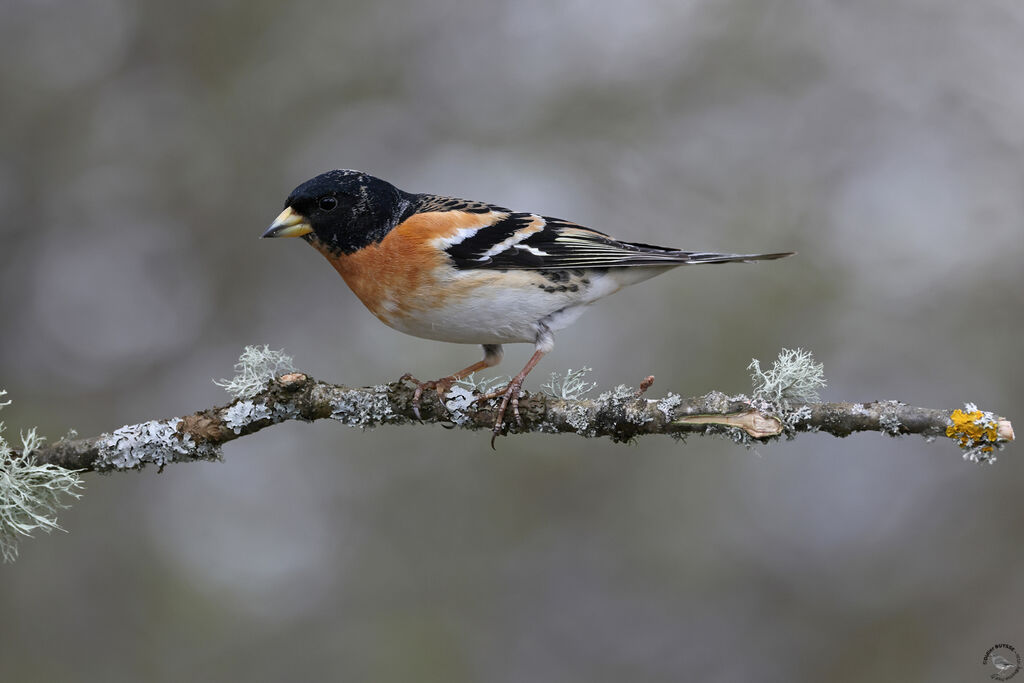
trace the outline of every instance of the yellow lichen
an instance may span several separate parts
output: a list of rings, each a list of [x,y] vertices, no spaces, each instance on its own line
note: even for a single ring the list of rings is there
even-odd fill
[[[986,419],[986,415],[980,410],[966,412],[960,409],[955,409],[950,416],[951,423],[946,429],[946,436],[957,441],[961,448],[970,448],[980,443],[984,443],[980,450],[984,453],[991,453],[994,449],[993,445],[997,440],[997,425],[994,420]]]

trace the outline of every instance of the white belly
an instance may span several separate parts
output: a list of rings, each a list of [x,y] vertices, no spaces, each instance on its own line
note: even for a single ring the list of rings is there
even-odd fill
[[[516,270],[503,271],[479,270],[456,271],[451,282],[443,288],[446,294],[442,305],[437,300],[421,306],[411,315],[380,317],[386,324],[410,335],[447,342],[477,344],[534,343],[542,329],[556,331],[573,323],[590,303],[616,292],[622,287],[654,276],[670,268],[652,267],[644,268],[612,269],[604,273],[585,273],[568,281],[552,283],[536,271]]]

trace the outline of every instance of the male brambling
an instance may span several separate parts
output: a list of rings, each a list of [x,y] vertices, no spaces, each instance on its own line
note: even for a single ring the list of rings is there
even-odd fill
[[[568,221],[445,196],[407,193],[380,179],[355,170],[333,170],[300,184],[287,198],[284,209],[262,237],[301,237],[323,254],[367,308],[384,323],[403,332],[428,339],[482,345],[485,358],[453,374],[431,382],[415,382],[414,411],[418,417],[421,392],[432,388],[442,398],[452,384],[479,370],[499,364],[504,343],[534,343],[535,351],[524,368],[501,390],[480,398],[502,398],[493,429],[492,441],[500,433],[509,404],[520,426],[519,395],[526,376],[553,347],[553,332],[574,323],[588,305],[623,288],[682,265],[778,259],[795,253],[737,254],[686,251],[616,240],[602,233]]]

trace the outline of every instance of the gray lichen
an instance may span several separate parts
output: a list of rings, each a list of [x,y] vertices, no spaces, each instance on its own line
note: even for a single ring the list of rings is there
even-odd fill
[[[455,382],[454,386],[462,387],[476,394],[486,394],[491,393],[499,387],[506,385],[511,381],[511,376],[497,376],[488,378],[478,377],[475,372],[468,376]]]
[[[795,410],[785,411],[778,416],[782,421],[785,432],[790,439],[795,438],[795,431],[800,427],[802,423],[809,421],[812,417],[812,409],[807,405],[803,405]],[[818,431],[818,427],[813,427],[808,431]]]
[[[758,412],[774,415],[781,420],[784,434],[790,439],[794,438],[797,428],[812,417],[811,409],[806,404],[820,402],[818,390],[826,385],[823,370],[823,364],[814,362],[813,354],[800,348],[792,349],[783,348],[769,370],[762,371],[759,359],[753,359],[749,365],[753,387],[753,395],[746,401]]]
[[[182,422],[179,417],[168,420],[154,420],[139,424],[122,427],[112,433],[102,435],[98,443],[99,452],[93,467],[98,471],[137,469],[147,464],[162,466],[178,461],[201,460],[219,460],[221,456],[220,448],[204,443],[197,443],[189,433],[181,434],[178,430]]]
[[[64,501],[66,496],[81,498],[79,491],[83,486],[78,472],[49,464],[39,465],[33,456],[17,457],[3,436],[4,424],[0,421],[0,554],[5,562],[14,561],[18,555],[18,539],[31,536],[36,531],[49,532],[62,529],[57,522],[57,510],[69,507]],[[43,441],[34,427],[21,434],[22,453],[28,454],[41,446]],[[0,408],[9,405],[10,401],[0,402]],[[0,396],[6,395],[6,391],[0,390]]]
[[[478,377],[475,372],[466,377],[455,382],[443,398],[444,405],[448,412],[448,418],[456,425],[464,425],[472,420],[471,410],[475,407],[480,407],[480,396],[492,393],[499,387],[506,385],[512,380],[510,376],[499,376],[488,378]],[[497,400],[493,398],[488,401],[493,406]]]
[[[568,369],[564,376],[556,372],[551,373],[549,381],[541,385],[545,392],[555,398],[567,401],[562,410],[562,416],[565,422],[569,425],[579,434],[583,436],[593,436],[595,431],[592,427],[597,409],[591,402],[580,400],[595,387],[597,383],[586,381],[586,376],[592,369],[588,367],[582,367],[578,370]]]
[[[574,430],[581,435],[588,436],[592,435],[589,430],[592,417],[591,412],[584,404],[573,404],[568,407],[564,415],[566,423],[573,427]]]
[[[549,381],[541,386],[549,393],[556,398],[567,400],[578,400],[595,387],[597,383],[585,381],[586,376],[592,369],[588,367],[582,367],[577,370],[569,369],[563,377],[557,372],[551,372]]]
[[[364,428],[369,428],[385,422],[396,422],[399,417],[392,408],[386,385],[381,385],[374,388],[372,393],[356,390],[345,391],[333,399],[331,417],[349,426]]]
[[[626,399],[635,397],[636,390],[625,385],[619,384],[613,390],[604,392],[598,396],[598,401],[602,403],[608,403],[612,405],[618,406]]]
[[[794,403],[813,403],[821,401],[818,390],[826,386],[823,370],[823,364],[815,363],[813,356],[810,352],[799,349],[783,349],[769,371],[762,371],[759,359],[753,359],[748,367],[751,373],[755,398],[763,399],[783,409]]]
[[[737,401],[745,400],[746,397],[742,395],[736,396],[731,396],[719,391],[712,390],[703,396],[704,402],[706,407],[709,412],[720,413],[727,413],[731,404]]]
[[[608,420],[617,421],[620,419],[627,419],[625,408],[628,401],[634,399],[636,394],[636,390],[625,385],[620,384],[610,391],[603,392],[599,395],[597,400],[600,405],[599,411],[603,419]]]
[[[279,422],[291,419],[304,419],[300,417],[300,410],[298,406],[291,402],[277,402],[272,406],[271,413],[271,417],[275,422]]]
[[[647,411],[648,401],[642,398],[638,390],[624,385],[618,385],[613,390],[600,393],[592,414],[588,414],[589,420],[588,429],[582,434],[589,436],[598,433],[609,433],[613,440],[619,442],[629,442],[636,438],[638,431],[630,428],[623,428],[624,424],[640,426],[655,419]]]
[[[237,434],[241,433],[241,429],[252,422],[273,417],[273,412],[263,404],[257,404],[250,400],[241,400],[229,407],[224,414],[224,422],[226,426],[230,428]]]
[[[632,424],[641,425],[653,421],[654,417],[649,414],[647,410],[647,405],[648,401],[644,399],[639,398],[624,405],[624,416],[626,420]]]
[[[445,406],[448,411],[451,421],[457,425],[463,425],[470,421],[471,417],[469,411],[473,406],[475,402],[475,396],[472,390],[461,384],[456,384],[451,388],[446,396]]]
[[[879,417],[879,424],[882,429],[882,433],[891,436],[901,436],[903,426],[898,414],[900,408],[907,404],[897,401],[884,401]]]
[[[213,380],[215,384],[222,387],[235,398],[244,399],[252,398],[265,388],[270,381],[281,374],[295,371],[292,358],[280,350],[272,350],[266,345],[260,346],[246,346],[235,365],[235,376],[230,379]]]
[[[675,408],[682,403],[682,398],[680,395],[670,392],[667,396],[659,400],[656,405],[657,409],[665,415],[666,420],[672,420],[675,416]]]

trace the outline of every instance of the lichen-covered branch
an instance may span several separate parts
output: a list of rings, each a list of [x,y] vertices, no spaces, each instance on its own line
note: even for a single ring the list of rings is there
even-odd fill
[[[731,396],[716,392],[686,399],[673,394],[661,399],[647,398],[642,391],[619,387],[594,399],[563,398],[541,393],[524,396],[519,406],[524,425],[514,431],[579,434],[588,437],[608,437],[615,441],[629,441],[645,435],[661,434],[682,437],[692,434],[718,434],[748,445],[802,432],[822,432],[842,437],[858,431],[875,431],[893,435],[918,434],[928,438],[948,436],[965,449],[975,449],[974,460],[991,460],[993,450],[1014,437],[1010,422],[981,411],[943,410],[914,407],[894,401],[866,403],[789,403],[783,408],[759,397]],[[361,388],[323,383],[299,372],[291,372],[270,380],[261,390],[222,406],[179,417],[126,426],[98,437],[60,441],[36,448],[31,454],[37,462],[72,469],[103,471],[139,468],[148,464],[162,466],[172,462],[216,459],[223,444],[287,420],[311,421],[329,419],[359,428],[416,423],[412,406],[414,387],[401,382]],[[470,429],[490,430],[496,417],[494,404],[475,405],[464,385],[449,393],[446,407],[431,393],[425,394],[421,408],[422,422],[438,422]]]
[[[477,381],[472,375],[452,386],[442,399],[430,392],[424,395],[420,408],[421,421],[414,415],[414,387],[401,381],[373,387],[355,388],[321,382],[295,370],[291,359],[280,351],[250,345],[241,354],[234,378],[216,381],[236,398],[231,403],[179,417],[124,426],[111,433],[84,439],[69,437],[46,446],[33,428],[21,434],[22,449],[14,449],[3,439],[0,421],[0,554],[6,562],[17,556],[17,540],[37,530],[57,530],[56,510],[67,505],[66,498],[79,496],[80,472],[138,469],[150,464],[162,467],[173,462],[219,459],[222,445],[283,421],[332,419],[359,428],[434,421],[470,429],[491,430],[496,418],[496,401],[483,399],[500,379]],[[519,410],[522,422],[514,431],[575,434],[624,442],[646,435],[663,434],[682,439],[690,434],[721,435],[747,446],[803,432],[823,432],[842,437],[858,431],[877,431],[894,436],[918,434],[930,439],[946,435],[962,449],[965,460],[994,463],[994,453],[1014,438],[1011,423],[971,404],[952,411],[912,407],[896,401],[865,403],[821,403],[817,390],[825,385],[822,367],[807,351],[783,349],[771,368],[764,372],[756,359],[750,365],[753,388],[751,395],[728,396],[718,391],[686,399],[672,393],[658,400],[645,396],[655,377],[646,377],[635,390],[621,385],[592,399],[583,397],[595,387],[585,379],[587,368],[552,376],[543,386],[547,392],[522,397]]]

